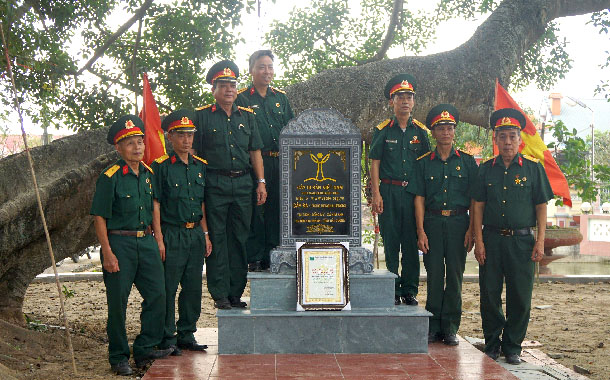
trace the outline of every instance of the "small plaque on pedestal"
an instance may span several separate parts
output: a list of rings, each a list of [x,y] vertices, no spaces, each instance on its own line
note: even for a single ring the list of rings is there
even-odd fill
[[[349,296],[348,243],[297,243],[297,311],[310,310],[341,310],[350,309]]]

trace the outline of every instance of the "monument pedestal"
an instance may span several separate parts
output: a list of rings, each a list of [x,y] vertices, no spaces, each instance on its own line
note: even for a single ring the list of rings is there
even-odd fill
[[[295,274],[249,273],[251,292],[249,309],[218,310],[219,354],[255,354],[288,353],[306,354],[321,353],[427,353],[428,318],[431,314],[424,309],[416,306],[394,305],[394,281],[395,275],[385,270],[378,270],[372,273],[350,275],[350,311],[296,311],[297,298]]]

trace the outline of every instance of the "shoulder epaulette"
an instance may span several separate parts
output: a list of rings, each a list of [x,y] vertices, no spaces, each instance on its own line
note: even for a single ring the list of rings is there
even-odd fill
[[[110,178],[120,169],[120,166],[116,164],[112,166],[109,169],[104,172],[104,174]]]
[[[201,107],[195,108],[196,111],[202,110],[208,108],[212,106],[212,104],[208,104],[210,105],[206,105]]]
[[[238,106],[238,109],[246,111],[254,114],[254,110],[251,108],[246,107]]]
[[[469,156],[473,156],[471,154],[467,152],[460,149],[457,150],[462,154],[465,154]]]
[[[286,93],[286,92],[280,89],[273,87],[271,87],[273,90],[281,93],[285,95]]]
[[[495,158],[495,156],[491,156],[493,157],[490,157],[481,161],[480,164],[483,164]]]
[[[540,162],[540,160],[534,157],[530,156],[526,154],[523,154],[523,157],[527,159],[536,163]]]
[[[206,160],[202,158],[195,155],[192,155],[193,158],[200,161],[201,162],[207,165],[208,164]]]
[[[159,164],[160,164],[169,158],[170,157],[166,154],[162,156],[161,156],[154,160],[154,162],[158,163]]]
[[[237,91],[237,94],[240,94],[244,92],[249,88],[247,87],[245,87]]]
[[[391,121],[391,119],[386,119],[378,125],[375,127],[379,130],[381,130],[387,126]]]
[[[415,160],[419,160],[431,154],[432,152],[433,151],[428,151],[428,152],[422,155]]]
[[[428,131],[427,127],[422,123],[414,118],[413,117],[412,122],[421,128],[426,131]]]
[[[148,170],[153,174],[154,174],[154,172],[151,167],[146,164],[142,161],[141,160],[141,164]]]

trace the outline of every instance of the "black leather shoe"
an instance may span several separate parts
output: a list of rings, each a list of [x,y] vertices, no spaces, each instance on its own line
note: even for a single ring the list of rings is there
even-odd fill
[[[182,351],[179,347],[175,345],[172,345],[168,347],[173,349],[173,353],[172,351],[171,356],[182,356]]]
[[[184,343],[178,343],[178,348],[181,349],[192,351],[205,351],[208,347],[207,345],[203,344],[198,344],[197,342],[193,341],[194,342]]]
[[[231,303],[230,302],[228,298],[222,298],[218,300],[217,299],[214,303],[214,306],[218,309],[232,309]]]
[[[440,333],[428,333],[428,343],[432,343],[439,342],[443,340],[443,335]]]
[[[505,356],[506,362],[513,365],[517,365],[521,363],[522,361],[520,358],[519,354],[508,354],[506,355]]]
[[[229,296],[229,298],[230,306],[236,308],[246,308],[247,306],[246,302],[241,301],[240,297],[234,296]]]
[[[413,295],[409,294],[406,295],[401,297],[403,303],[407,305],[414,306],[418,305],[418,302]]]
[[[142,368],[152,361],[158,359],[164,358],[173,353],[174,349],[170,347],[166,349],[152,350],[143,356],[142,357],[134,358],[135,363],[137,368]]]
[[[401,303],[401,301],[400,296],[395,296],[395,305],[400,305]]]
[[[132,375],[133,371],[127,360],[124,360],[117,364],[111,365],[111,369],[116,375],[123,376],[127,376]]]
[[[496,348],[498,349],[490,351],[485,351],[485,354],[493,360],[497,360],[500,355],[500,348]]]
[[[445,334],[443,338],[443,343],[447,345],[454,346],[458,345],[459,343],[459,341],[456,335],[457,334]]]

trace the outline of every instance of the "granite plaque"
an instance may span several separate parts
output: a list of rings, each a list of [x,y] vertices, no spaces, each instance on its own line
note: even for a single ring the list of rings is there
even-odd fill
[[[280,134],[280,246],[271,251],[271,273],[294,273],[296,269],[296,243],[330,243],[345,242],[349,243],[349,269],[352,274],[369,273],[373,271],[372,251],[361,247],[361,135],[357,127],[337,111],[330,109],[311,109],[303,112],[296,118],[290,121]]]
[[[289,156],[293,162],[291,173],[292,215],[292,235],[296,237],[309,237],[319,235],[348,235],[350,217],[349,198],[351,184],[346,159],[349,153],[349,149],[309,149],[291,148]]]

